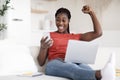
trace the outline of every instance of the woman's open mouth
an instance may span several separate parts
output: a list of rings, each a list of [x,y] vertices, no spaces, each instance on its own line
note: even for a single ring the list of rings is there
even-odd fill
[[[59,31],[63,31],[64,29],[64,27],[62,26],[60,26],[58,27]]]

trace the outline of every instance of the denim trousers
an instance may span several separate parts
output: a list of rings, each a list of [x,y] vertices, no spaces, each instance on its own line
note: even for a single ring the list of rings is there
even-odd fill
[[[59,59],[56,59],[49,61],[46,66],[45,70],[45,74],[48,75],[60,77],[69,78],[71,80],[96,80],[95,75],[95,71],[93,70],[86,64],[79,63],[78,65],[78,63],[64,62],[63,60]]]

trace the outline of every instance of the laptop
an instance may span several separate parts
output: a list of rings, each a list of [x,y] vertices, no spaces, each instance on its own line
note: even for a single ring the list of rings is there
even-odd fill
[[[93,64],[95,63],[95,61],[98,49],[98,43],[95,41],[88,42],[84,41],[73,40],[69,40],[68,42],[68,46],[66,52],[65,58],[65,62],[71,62],[78,63]]]

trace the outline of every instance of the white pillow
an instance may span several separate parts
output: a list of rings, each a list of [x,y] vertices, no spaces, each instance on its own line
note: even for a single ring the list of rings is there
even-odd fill
[[[30,53],[30,51],[28,47],[21,45],[0,45],[0,75],[15,75],[32,72],[33,73],[38,71],[34,61]]]
[[[31,46],[30,49],[31,54],[35,62],[39,72],[44,72],[45,70],[46,63],[44,66],[40,66],[38,62],[37,58],[39,54],[39,52],[40,46]]]

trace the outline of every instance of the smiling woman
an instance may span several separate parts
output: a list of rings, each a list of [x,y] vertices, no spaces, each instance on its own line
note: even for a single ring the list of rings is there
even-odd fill
[[[82,5],[87,4],[89,4],[94,10],[98,18],[99,19],[103,29],[104,33],[102,37],[97,40],[100,42],[100,47],[104,47],[108,49],[108,51],[113,49],[110,48],[110,47],[115,48],[113,51],[116,51],[116,46],[118,48],[120,47],[120,37],[119,39],[117,35],[120,33],[120,22],[119,24],[120,18],[117,17],[120,17],[120,10],[119,12],[120,4],[120,0],[100,0],[102,1],[94,0],[70,0],[72,1],[66,0],[57,0],[57,1],[53,3],[49,1],[44,1],[44,3],[37,5],[37,8],[43,8],[43,10],[48,10],[48,13],[42,14],[33,14],[32,12],[32,30],[35,29],[39,31],[40,36],[36,36],[36,39],[38,39],[38,44],[35,44],[39,46],[40,39],[38,38],[41,38],[42,34],[46,30],[41,29],[40,21],[42,20],[44,22],[45,20],[43,19],[47,16],[46,15],[50,14],[50,18],[53,14],[54,15],[55,11],[56,10],[61,7],[65,7],[69,9],[70,10],[72,15],[73,15],[70,21],[70,28],[71,32],[76,32],[74,33],[81,32],[85,32],[89,30],[93,30],[91,28],[92,24],[89,18],[87,19],[86,15],[83,14],[81,10]],[[119,69],[120,67],[119,60],[120,60],[118,56],[119,56],[120,51],[118,49],[117,53],[117,63],[116,65]],[[61,31],[66,28],[62,27],[64,26],[59,26],[57,27],[60,31]],[[106,53],[107,52],[103,50],[104,51],[99,53],[103,56],[104,56]],[[99,56],[99,60],[98,63],[102,63],[105,60],[106,62],[106,59],[104,59],[101,61]],[[55,27],[56,29],[56,26],[51,26],[50,29],[50,31],[52,27]],[[55,17],[54,16],[53,15],[53,20],[52,20],[53,22]],[[100,67],[100,65],[96,66],[99,67]],[[105,54],[101,54],[101,53],[105,53]],[[60,19],[56,20],[59,21],[59,20]],[[89,24],[90,26],[88,26]],[[36,23],[37,22],[39,23]]]

